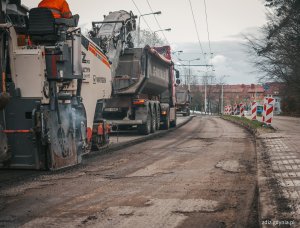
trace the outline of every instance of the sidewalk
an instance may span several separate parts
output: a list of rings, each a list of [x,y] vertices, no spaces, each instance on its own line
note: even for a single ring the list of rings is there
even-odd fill
[[[257,137],[257,153],[258,175],[260,214],[262,227],[275,227],[280,225],[280,227],[300,227],[300,118],[278,117],[275,116],[272,126],[277,130],[275,133],[260,132]]]

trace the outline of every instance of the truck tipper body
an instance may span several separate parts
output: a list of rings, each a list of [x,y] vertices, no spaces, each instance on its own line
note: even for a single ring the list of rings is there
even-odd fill
[[[191,98],[190,91],[187,89],[181,88],[177,88],[176,91],[176,106],[177,114],[181,114],[184,116],[189,116],[190,114],[190,105],[192,97]]]
[[[175,90],[174,75],[174,65],[170,58],[170,47],[152,48],[148,46],[142,48],[127,48],[120,57],[113,82],[113,87],[112,98],[100,101],[102,109],[100,118],[104,118],[111,122],[113,129],[122,129],[136,127],[141,134],[149,134],[161,128],[167,129],[171,126],[176,124]]]

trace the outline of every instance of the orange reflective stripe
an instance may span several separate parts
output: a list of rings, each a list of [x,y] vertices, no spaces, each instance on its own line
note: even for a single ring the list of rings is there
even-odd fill
[[[63,13],[61,14],[63,18],[68,18],[72,17],[72,15],[69,11],[69,13],[65,12],[67,13]]]
[[[53,9],[49,9],[52,13],[54,18],[61,18],[62,16],[61,12],[59,10]]]
[[[61,14],[61,12],[59,10],[55,9],[47,8],[53,13]]]
[[[29,130],[4,130],[1,132],[6,133],[30,133],[33,131]]]

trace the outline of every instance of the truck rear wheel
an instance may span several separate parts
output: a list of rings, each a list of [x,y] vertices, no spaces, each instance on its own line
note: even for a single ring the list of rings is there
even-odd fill
[[[151,133],[153,133],[157,130],[156,129],[157,123],[156,125],[157,121],[157,117],[156,110],[154,109],[151,116]]]
[[[149,108],[147,116],[147,120],[146,123],[138,126],[138,132],[141,134],[146,135],[150,134],[151,130],[151,125],[152,123],[151,112]]]
[[[156,113],[156,119],[157,117],[156,122],[156,130],[159,130],[160,128],[160,109],[158,109]]]

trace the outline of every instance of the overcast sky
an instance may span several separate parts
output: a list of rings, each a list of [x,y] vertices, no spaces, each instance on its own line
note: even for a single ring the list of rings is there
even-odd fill
[[[253,72],[254,70],[249,62],[242,43],[242,33],[254,32],[266,22],[264,5],[262,0],[206,0],[211,46],[213,54],[212,62],[214,63],[216,71],[214,72],[217,77],[224,75],[231,75],[225,81],[229,83],[251,83],[256,82],[256,76]],[[191,59],[200,57],[201,61],[193,63],[205,63],[204,57],[201,54],[190,8],[189,0],[148,0],[153,11],[162,11],[162,15],[156,16],[162,29],[169,28],[173,30],[164,33],[173,50],[183,50],[182,59]],[[103,15],[107,14],[111,11],[121,10],[132,10],[134,14],[140,15],[132,0],[111,0],[107,1],[97,0],[69,0],[68,2],[73,13],[80,15],[80,24],[84,27],[90,27],[91,21],[96,21],[103,20]],[[206,29],[204,5],[203,0],[191,0],[194,11],[196,22],[204,52],[209,53],[207,33]],[[141,13],[143,14],[152,12],[146,0],[134,0]],[[152,15],[144,17],[148,23],[153,32],[160,29]],[[35,0],[23,0],[22,3],[29,7],[34,7],[38,5],[39,1]],[[141,28],[148,29],[144,21],[141,19]],[[193,71],[198,73],[205,69],[193,68]]]

